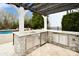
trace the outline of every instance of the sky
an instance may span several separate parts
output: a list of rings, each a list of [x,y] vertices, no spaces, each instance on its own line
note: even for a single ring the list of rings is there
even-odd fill
[[[19,15],[17,13],[17,10],[12,6],[8,4],[2,3],[0,3],[0,8],[2,8],[7,12],[11,13],[15,15]],[[25,10],[27,11],[26,14],[27,16],[32,16],[32,12],[28,11],[30,10]],[[29,15],[27,15],[27,14],[28,14]]]
[[[4,3],[0,3],[0,8],[2,8],[6,11],[13,14],[17,14],[16,11],[17,13],[16,9],[7,4]]]
[[[48,20],[49,18],[49,21],[50,27],[54,27],[58,26],[61,27],[61,23],[63,15],[67,14],[65,13],[67,12],[60,12],[58,13],[50,14]],[[2,8],[8,12],[13,14],[17,15],[17,10],[10,5],[9,4],[1,3],[0,4],[0,8]],[[32,11],[31,13],[28,9],[26,15],[30,17],[32,17]]]
[[[49,18],[50,27],[57,27],[57,26],[61,27],[61,23],[63,15],[67,14],[66,13],[66,11],[61,12],[52,14],[49,15],[48,20]]]

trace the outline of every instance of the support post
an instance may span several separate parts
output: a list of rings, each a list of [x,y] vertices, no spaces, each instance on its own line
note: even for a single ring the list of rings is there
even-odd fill
[[[47,30],[47,16],[43,16],[44,20],[44,30]]]
[[[25,11],[23,7],[20,7],[18,11],[19,15],[19,30],[20,32],[24,31],[24,21]]]

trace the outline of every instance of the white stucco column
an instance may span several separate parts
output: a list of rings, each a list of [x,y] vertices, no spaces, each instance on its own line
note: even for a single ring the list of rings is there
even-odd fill
[[[23,7],[21,7],[18,9],[19,19],[19,30],[20,32],[24,31],[24,21],[25,11]]]
[[[47,16],[43,16],[44,20],[44,30],[47,30]]]

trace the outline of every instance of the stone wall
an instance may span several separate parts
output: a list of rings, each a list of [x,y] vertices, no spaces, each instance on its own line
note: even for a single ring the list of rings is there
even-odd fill
[[[61,45],[59,46],[64,47],[78,52],[79,50],[79,37],[77,35],[73,35],[69,34],[71,35],[67,34],[62,33],[64,34],[60,33],[58,33],[48,32],[48,37],[49,43],[58,43],[58,45]]]
[[[46,43],[47,41],[47,37],[46,39],[47,35],[47,32],[45,32],[41,33],[35,34],[23,36],[20,37],[16,35],[13,37],[15,38],[14,41],[15,53],[16,51],[17,55],[27,55],[25,54],[32,52],[30,51],[34,50],[40,46]]]
[[[50,43],[55,44],[62,47],[73,50],[73,51],[77,51],[78,53],[79,49],[79,39],[78,35],[74,35],[63,33],[53,32],[45,31],[47,32],[36,33],[23,36],[20,36],[14,35],[14,42],[15,52],[19,55],[27,55],[25,54],[29,53],[34,50],[46,43]]]

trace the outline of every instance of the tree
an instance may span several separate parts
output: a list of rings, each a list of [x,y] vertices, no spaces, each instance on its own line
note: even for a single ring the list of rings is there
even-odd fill
[[[2,22],[0,20],[0,29],[2,29]]]
[[[35,13],[34,11],[33,16],[31,21],[30,19],[31,28],[35,29],[39,29],[44,27],[44,20],[41,14]]]
[[[5,17],[4,22],[2,26],[4,30],[5,29],[8,29],[10,27],[9,22],[6,18],[6,15]]]
[[[12,24],[12,29],[15,29],[19,27],[19,22],[17,21],[13,21]]]
[[[15,21],[17,21],[17,18],[16,15],[12,14],[8,12],[3,9],[2,11],[0,8],[0,29],[12,29],[12,25],[13,27],[12,23]],[[17,27],[18,23],[16,22],[15,26],[16,25]]]
[[[79,31],[79,12],[72,12],[74,13],[70,13],[68,14],[63,16],[62,21],[62,30],[69,31]]]
[[[24,22],[24,27],[26,28],[30,28],[31,27],[30,20],[31,19],[25,19]]]

